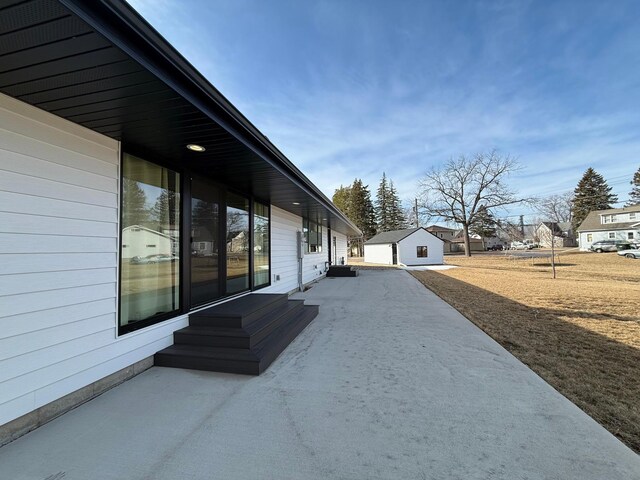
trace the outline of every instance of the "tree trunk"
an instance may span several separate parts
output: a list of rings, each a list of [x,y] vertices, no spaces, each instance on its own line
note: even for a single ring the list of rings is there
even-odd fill
[[[470,239],[468,227],[468,225],[464,224],[463,225],[464,244],[465,246],[465,256],[469,257],[471,256]]]

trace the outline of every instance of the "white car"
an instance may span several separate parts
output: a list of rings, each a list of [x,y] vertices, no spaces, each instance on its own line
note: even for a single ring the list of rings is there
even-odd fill
[[[510,247],[511,250],[527,250],[533,248],[531,245],[523,242],[515,241],[516,242],[511,242]]]
[[[640,249],[624,249],[617,251],[618,255],[623,256],[627,258],[631,258],[640,259]]]

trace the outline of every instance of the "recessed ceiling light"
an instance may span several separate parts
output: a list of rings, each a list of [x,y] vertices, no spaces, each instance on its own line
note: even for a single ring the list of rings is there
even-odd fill
[[[298,202],[292,202],[293,205],[300,205],[300,203]]]
[[[189,150],[197,152],[204,152],[205,150],[205,148],[199,145],[195,144],[188,144],[187,147]]]

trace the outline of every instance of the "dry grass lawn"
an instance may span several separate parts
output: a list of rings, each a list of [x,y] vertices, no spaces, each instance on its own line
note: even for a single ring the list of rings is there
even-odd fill
[[[506,256],[482,254],[471,257],[448,257],[445,262],[462,267],[443,271],[415,271],[411,273],[430,289],[461,312],[558,390],[635,451],[640,453],[640,260],[627,259],[614,254],[570,253],[561,255],[557,279],[552,279],[548,260],[538,259],[535,266],[530,259],[509,260]]]

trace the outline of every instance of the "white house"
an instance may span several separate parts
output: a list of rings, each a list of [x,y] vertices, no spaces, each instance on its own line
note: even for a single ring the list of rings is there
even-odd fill
[[[536,228],[534,237],[541,247],[548,248],[552,247],[552,241],[554,247],[576,247],[576,242],[575,237],[572,231],[570,222],[541,222]]]
[[[364,262],[389,265],[403,265],[407,266],[441,264],[443,260],[444,241],[423,228],[414,228],[410,229],[399,230],[380,233],[364,243]]]
[[[122,229],[121,235],[122,241],[122,249],[121,258],[128,259],[138,256],[143,257],[155,254],[171,254],[176,253],[177,247],[170,236],[139,225],[132,225]]]
[[[362,235],[358,228],[287,158],[123,0],[89,1],[38,2],[38,7],[10,1],[2,9],[3,24],[11,26],[11,40],[0,44],[0,252],[0,445],[153,365],[155,353],[174,344],[173,332],[188,325],[189,317],[226,301],[278,298],[322,277],[328,264],[346,253],[347,237]],[[242,257],[227,255],[226,241],[241,234],[249,246]],[[173,241],[175,253],[154,263],[128,261],[132,257],[166,253]],[[284,294],[264,296],[251,292]]]
[[[622,240],[636,243],[640,242],[640,204],[636,206],[596,211],[590,212],[578,228],[580,250],[587,251],[594,242],[605,240]]]

